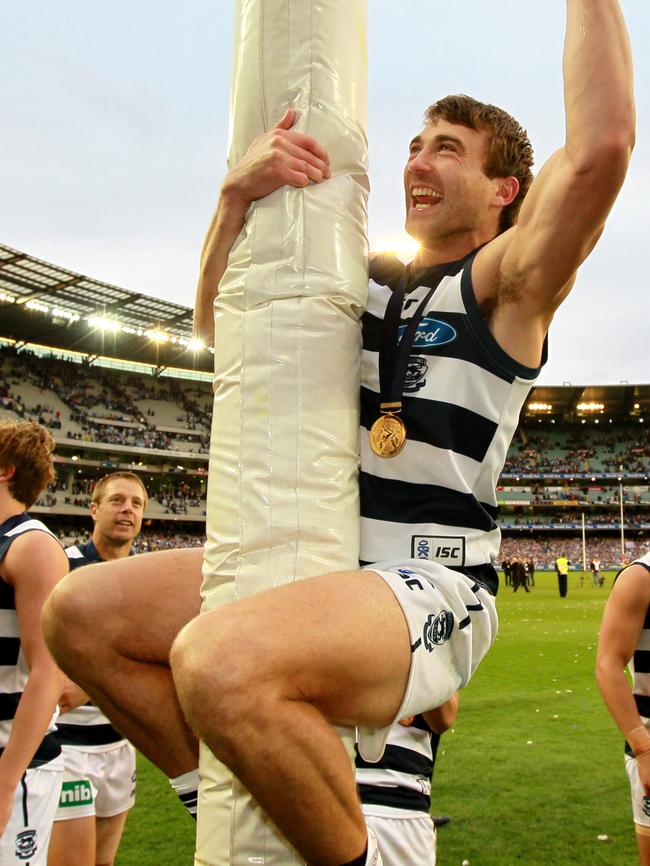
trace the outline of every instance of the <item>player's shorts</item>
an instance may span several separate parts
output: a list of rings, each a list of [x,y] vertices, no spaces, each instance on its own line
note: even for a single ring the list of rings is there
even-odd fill
[[[34,866],[46,866],[48,850],[54,817],[58,805],[63,774],[63,759],[60,755],[49,762],[37,767],[27,769],[15,791],[12,812],[4,832],[0,838],[0,866],[14,866],[18,864]]]
[[[60,802],[54,820],[59,821],[91,816],[102,817],[111,817],[129,810],[135,803],[136,774],[135,751],[130,743],[121,741],[101,751],[86,751],[80,748],[66,746],[62,748],[65,766]]]
[[[634,823],[643,829],[647,828],[647,832],[644,835],[650,834],[650,798],[645,798],[645,792],[638,775],[636,759],[625,753],[625,765],[627,774],[630,782],[633,816]]]
[[[374,831],[384,866],[435,866],[436,858],[436,832],[431,816],[421,812],[362,805],[367,826]]]
[[[486,588],[471,577],[435,562],[412,560],[399,564],[392,562],[375,563],[365,569],[376,572],[387,582],[401,606],[409,628],[411,643],[411,669],[405,695],[395,721],[433,709],[450,699],[454,693],[465,686],[494,641],[498,627],[495,599]],[[360,754],[368,762],[380,761],[390,729],[385,727],[358,727],[358,745]]]

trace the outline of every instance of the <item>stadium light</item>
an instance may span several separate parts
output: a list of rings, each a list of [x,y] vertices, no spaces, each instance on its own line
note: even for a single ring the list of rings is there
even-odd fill
[[[576,407],[578,411],[587,412],[591,412],[602,411],[605,407],[603,403],[591,402],[578,403]]]
[[[169,341],[170,337],[161,331],[159,330],[147,330],[144,335],[151,340],[156,343],[164,343]]]
[[[393,253],[399,258],[406,257],[413,258],[421,246],[418,242],[409,237],[403,236],[398,238],[385,238],[370,244],[371,253]]]
[[[110,331],[114,333],[118,332],[121,328],[120,323],[113,319],[103,316],[91,316],[86,320],[91,327],[104,331]]]
[[[204,341],[198,338],[192,337],[187,343],[187,348],[193,351],[200,351],[204,349],[205,345]]]
[[[56,307],[51,310],[51,314],[53,318],[62,318],[67,320],[71,323],[75,323],[80,320],[80,316],[74,312],[58,307]]]
[[[532,402],[527,405],[527,409],[531,412],[549,412],[553,410],[553,405],[548,403],[538,402]]]
[[[30,300],[25,303],[25,308],[34,311],[45,313],[49,313],[49,308],[44,304],[34,300]]]
[[[14,296],[6,294],[7,293],[1,292],[0,293],[0,302],[7,303],[15,303],[16,300]]]

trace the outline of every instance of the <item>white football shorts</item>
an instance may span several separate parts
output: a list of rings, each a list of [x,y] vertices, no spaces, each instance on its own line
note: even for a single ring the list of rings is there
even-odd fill
[[[494,642],[498,628],[495,599],[486,588],[471,577],[435,562],[411,560],[400,564],[393,562],[375,563],[364,570],[374,571],[386,581],[400,604],[409,628],[411,643],[411,668],[405,695],[395,721],[433,709],[450,699],[455,692],[467,685],[476,668]],[[358,745],[360,754],[368,762],[380,761],[390,729],[385,727],[358,727]]]
[[[12,812],[4,832],[0,838],[0,866],[15,866],[28,863],[32,866],[46,866],[48,849],[54,817],[59,800],[63,775],[63,759],[60,755],[47,763],[37,767],[27,769],[15,791]]]
[[[636,759],[625,753],[625,765],[630,784],[634,824],[650,829],[650,798],[645,798],[645,793],[638,774]]]
[[[55,819],[57,821],[89,816],[110,817],[129,810],[135,804],[136,771],[135,750],[130,743],[121,741],[102,751],[85,751],[79,748],[67,746],[62,747],[65,768],[60,800]]]
[[[436,858],[436,832],[431,816],[425,813],[378,806],[362,805],[367,826],[374,831],[384,866],[435,866]]]

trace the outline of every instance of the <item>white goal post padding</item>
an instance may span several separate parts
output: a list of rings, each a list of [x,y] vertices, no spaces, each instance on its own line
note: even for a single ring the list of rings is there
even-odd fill
[[[284,188],[251,206],[244,229],[232,251],[215,306],[215,384],[208,491],[207,532],[202,593],[204,610],[256,592],[313,575],[358,568],[358,405],[361,350],[359,320],[367,294],[367,238],[366,107],[367,101],[366,0],[238,0],[231,98],[230,166],[240,161],[252,139],[274,126],[291,106],[301,115],[295,128],[320,140],[331,156],[332,179],[305,189]],[[238,781],[202,746],[196,866],[282,866],[302,863]],[[350,753],[353,745],[352,731],[342,732]]]

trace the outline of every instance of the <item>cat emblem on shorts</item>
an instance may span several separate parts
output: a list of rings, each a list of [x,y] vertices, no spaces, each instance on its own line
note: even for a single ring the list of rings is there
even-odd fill
[[[20,860],[28,860],[33,858],[37,851],[36,836],[36,830],[26,830],[18,833],[15,840],[16,848],[15,855]]]
[[[443,609],[438,615],[430,614],[424,627],[423,636],[424,645],[429,652],[433,651],[436,645],[441,645],[449,639],[453,631],[454,619],[452,612]]]

